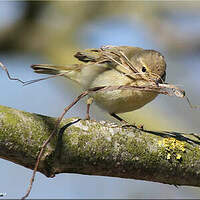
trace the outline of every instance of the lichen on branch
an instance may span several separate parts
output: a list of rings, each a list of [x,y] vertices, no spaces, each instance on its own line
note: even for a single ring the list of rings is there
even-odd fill
[[[200,186],[200,140],[197,134],[185,134],[174,132],[160,132],[141,130],[131,127],[127,128],[123,128],[119,125],[102,121],[98,122],[93,120],[82,120],[75,118],[63,120],[57,133],[47,146],[40,162],[38,170],[47,176],[52,178],[55,174],[62,173],[75,173],[137,179],[177,185],[183,185]],[[3,106],[0,106],[0,157],[7,160],[17,163],[28,168],[33,169],[41,146],[51,133],[56,123],[56,119],[49,117],[32,113],[25,112]]]

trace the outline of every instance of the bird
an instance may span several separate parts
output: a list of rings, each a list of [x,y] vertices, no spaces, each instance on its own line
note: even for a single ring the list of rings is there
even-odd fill
[[[127,46],[118,46],[106,45],[99,48],[95,48],[79,51],[73,56],[81,62],[75,64],[65,65],[37,64],[31,65],[31,67],[36,73],[56,75],[61,75],[78,83],[85,90],[93,88],[110,87],[114,86],[116,87],[120,86],[135,87],[136,89],[126,89],[98,90],[89,94],[90,98],[95,101],[97,105],[106,111],[112,116],[121,121],[122,120],[117,114],[133,111],[142,107],[156,98],[159,93],[154,91],[148,91],[141,89],[137,89],[137,88],[144,88],[152,83],[164,83],[166,76],[166,64],[164,56],[159,51],[148,49],[144,49],[139,47]],[[88,107],[87,119],[89,119],[89,109]],[[88,104],[90,105],[92,101],[90,100]]]

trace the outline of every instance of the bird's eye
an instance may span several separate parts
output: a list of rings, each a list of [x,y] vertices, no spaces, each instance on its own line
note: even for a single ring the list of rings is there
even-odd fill
[[[142,68],[142,72],[146,72],[146,67],[143,66]]]

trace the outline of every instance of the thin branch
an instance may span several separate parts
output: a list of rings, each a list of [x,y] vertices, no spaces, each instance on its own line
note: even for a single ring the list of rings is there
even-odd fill
[[[18,78],[15,78],[11,77],[5,65],[3,65],[0,61],[0,66],[6,73],[9,79],[12,80],[18,81],[23,84],[24,84],[26,83]]]
[[[22,198],[23,199],[27,198],[31,191],[34,180],[38,166],[44,151],[47,145],[50,141],[51,139],[56,133],[58,129],[59,125],[67,111],[71,109],[77,102],[88,94],[88,91],[86,91],[84,92],[75,99],[70,105],[66,107],[61,115],[57,120],[54,128],[52,132],[45,142],[43,144],[40,151],[38,156],[37,159],[33,172],[30,182],[29,186],[26,193]]]

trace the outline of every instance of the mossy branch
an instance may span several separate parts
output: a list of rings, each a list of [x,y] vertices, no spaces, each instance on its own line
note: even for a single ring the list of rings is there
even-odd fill
[[[117,125],[105,122],[88,121],[72,118],[74,119],[65,119],[61,124],[57,135],[50,141],[40,162],[38,170],[47,176],[52,178],[55,174],[62,173],[75,173],[93,175],[97,175],[137,179],[177,185],[181,185],[200,186],[200,138],[193,134],[183,134],[175,132],[163,132],[143,131],[133,128],[121,128]],[[40,115],[21,111],[11,108],[0,106],[0,158],[8,160],[29,168],[33,169],[41,146],[51,133],[56,122],[55,118]]]

